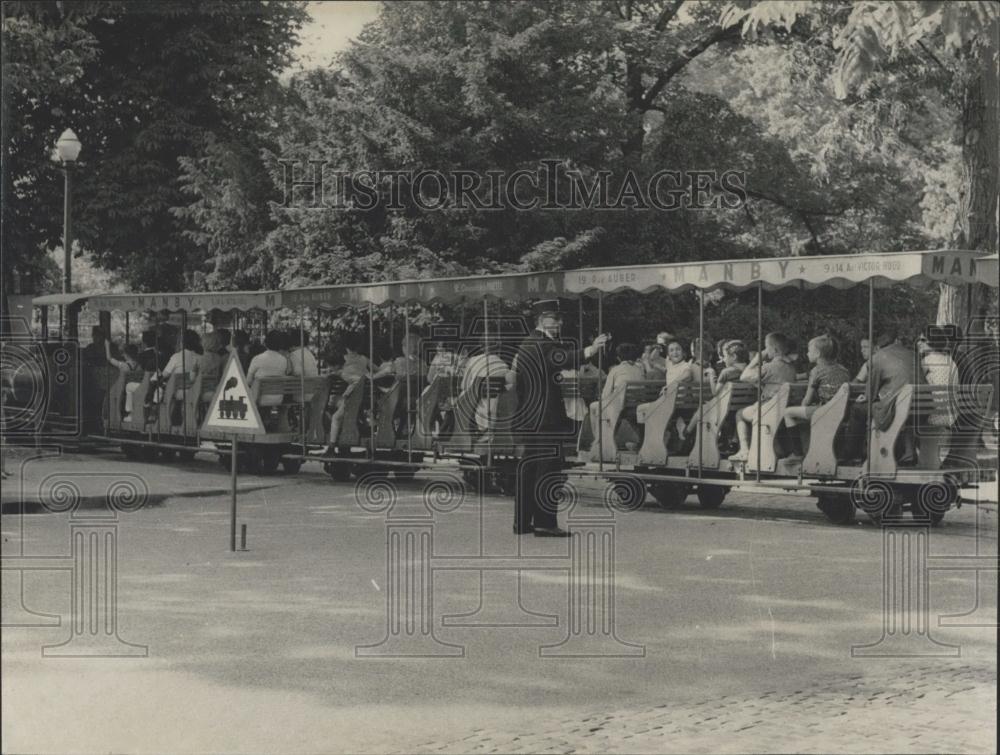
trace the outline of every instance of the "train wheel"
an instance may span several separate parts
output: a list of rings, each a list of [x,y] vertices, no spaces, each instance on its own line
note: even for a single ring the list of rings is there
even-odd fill
[[[281,450],[276,447],[265,447],[256,452],[259,474],[266,475],[272,475],[276,473],[281,463]]]
[[[158,454],[155,446],[138,446],[138,459],[144,462],[151,463],[156,462]]]
[[[344,463],[336,463],[328,462],[324,464],[324,470],[334,481],[341,482],[349,482],[351,479],[352,465]]]
[[[472,491],[478,491],[480,487],[480,472],[478,468],[474,467],[463,467],[462,472],[463,480],[468,488]]]
[[[511,497],[515,495],[516,489],[516,475],[513,473],[501,473],[497,476],[499,477],[499,490],[501,495]]]
[[[660,506],[665,509],[671,509],[676,508],[684,503],[690,492],[691,488],[689,484],[674,482],[662,482],[650,484],[649,489],[651,494]]]
[[[728,492],[728,488],[724,486],[714,485],[699,485],[697,491],[697,495],[700,507],[704,509],[716,509],[721,506]]]
[[[941,524],[948,509],[958,501],[960,493],[958,486],[950,479],[924,484],[917,488],[908,490],[906,496],[910,501],[910,509],[911,515],[915,521],[937,526]]]
[[[131,444],[121,444],[121,449],[124,456],[128,459],[133,461],[138,459],[137,447]]]
[[[854,503],[848,495],[819,495],[817,501],[817,507],[831,523],[838,525],[844,525],[851,524],[855,519],[855,508]]]
[[[186,451],[179,451],[178,454],[179,459],[184,462],[190,462],[194,460],[196,455],[195,451],[184,450]]]
[[[617,511],[626,512],[636,511],[644,504],[646,496],[646,485],[636,478],[630,477],[614,477],[607,480],[608,488],[605,493],[605,502]]]
[[[171,463],[176,459],[177,453],[174,449],[163,449],[159,451],[159,459],[166,463]]]
[[[283,459],[281,463],[283,471],[287,474],[295,474],[299,472],[303,464],[303,460],[299,459]]]
[[[868,484],[868,495],[863,497],[859,506],[865,511],[872,523],[878,526],[898,522],[902,515],[903,499],[900,490],[895,486],[882,482],[877,481]]]

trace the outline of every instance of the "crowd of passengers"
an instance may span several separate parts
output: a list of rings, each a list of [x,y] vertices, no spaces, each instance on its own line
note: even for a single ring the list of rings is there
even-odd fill
[[[707,396],[716,395],[728,381],[761,384],[759,401],[766,402],[786,383],[805,382],[808,388],[800,405],[788,407],[783,418],[787,426],[807,425],[818,407],[830,400],[844,382],[872,384],[871,414],[876,427],[891,419],[892,399],[905,384],[946,385],[996,383],[996,358],[980,353],[984,347],[996,351],[995,332],[989,338],[965,339],[957,325],[929,326],[912,346],[904,345],[894,330],[887,328],[878,332],[874,347],[864,338],[858,343],[864,362],[853,376],[841,362],[842,349],[836,338],[825,332],[809,340],[804,351],[789,337],[777,331],[766,334],[763,351],[752,353],[741,339],[690,340],[662,331],[648,345],[626,342],[615,345],[603,383],[602,401],[610,401],[627,382],[662,381],[664,390],[675,384],[694,384]],[[149,392],[137,399],[135,394],[141,383],[133,379],[126,384],[125,419],[142,406],[147,413],[163,400],[163,389],[172,374],[184,372],[190,380],[197,375],[217,379],[230,353],[237,354],[250,386],[263,377],[336,375],[348,385],[345,391],[331,398],[329,442],[335,447],[342,424],[346,399],[366,374],[385,391],[383,378],[417,378],[420,388],[438,376],[457,376],[464,391],[483,378],[502,378],[508,390],[515,384],[516,357],[509,343],[487,339],[470,347],[439,340],[429,350],[421,348],[422,338],[414,332],[403,338],[393,354],[383,349],[371,358],[366,337],[349,333],[328,343],[320,361],[312,348],[308,332],[271,330],[260,342],[242,330],[218,328],[206,334],[162,324],[144,331],[138,344],[119,346],[108,340],[99,326],[92,329],[92,343],[81,351],[85,367],[111,366],[123,371],[148,373]],[[731,458],[745,461],[749,451],[752,425],[759,409],[756,403],[741,410],[735,420],[739,447]],[[869,409],[866,396],[860,396],[849,414],[850,435],[863,441]],[[567,415],[579,423],[590,417],[596,435],[598,401],[588,408],[581,398],[566,399]],[[485,433],[498,410],[498,398],[492,394],[479,400],[475,413],[476,426]],[[957,403],[947,403],[927,419],[931,425],[950,426],[960,419]],[[677,434],[689,438],[697,426],[697,412],[678,419]],[[444,402],[434,423],[440,429],[450,422],[451,402]],[[584,364],[577,375],[600,375],[595,364]],[[980,374],[982,365],[991,365],[992,374]],[[996,390],[991,411],[996,412]]]

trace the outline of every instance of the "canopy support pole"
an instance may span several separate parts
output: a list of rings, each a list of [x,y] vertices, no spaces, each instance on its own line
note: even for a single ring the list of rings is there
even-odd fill
[[[304,328],[304,316],[305,308],[299,307],[300,367],[300,417],[299,415],[300,435],[303,456],[307,455],[305,427],[306,418],[305,387],[305,365],[304,361],[305,351]]]
[[[579,458],[579,439],[582,433],[583,428],[582,423],[586,423],[589,419],[588,412],[589,407],[584,397],[583,384],[583,362],[578,367],[576,380],[577,390],[577,395],[582,401],[584,405],[584,414],[581,425],[576,434],[576,453]],[[581,350],[585,347],[583,295],[578,298],[578,345]],[[579,404],[574,407],[574,414],[577,413]]]
[[[490,347],[489,339],[488,308],[488,300],[484,295],[483,303],[484,351],[484,361],[486,366],[485,375],[486,399],[487,421],[487,467],[491,468],[493,464],[492,431],[492,415],[490,402],[491,398],[490,373],[489,365],[490,365],[489,355]]]
[[[872,360],[875,351],[874,332],[874,280],[869,278],[868,318],[869,359],[866,380],[866,447],[865,476],[863,476],[861,493],[864,497],[866,479],[871,470],[872,438],[872,403],[874,399],[873,393]]]
[[[369,303],[368,314],[369,312],[369,325],[368,329],[369,341],[369,363],[368,378],[370,393],[369,395],[370,413],[369,425],[371,462],[374,463],[375,457],[375,395],[374,372],[374,303]]]
[[[762,441],[761,435],[762,423],[762,381],[764,362],[764,342],[762,318],[763,292],[763,281],[759,281],[757,290],[758,294],[757,300],[757,328],[758,350],[758,375],[757,428],[757,446],[756,481],[760,483],[760,476]]]
[[[154,326],[155,342],[155,361],[154,365],[156,368],[155,375],[157,383],[157,387],[162,389],[162,371],[163,367],[160,363],[160,350],[159,337],[161,328],[159,322]],[[159,442],[160,424],[160,415],[159,408],[157,405],[155,416],[156,416],[155,431],[157,436],[156,441]],[[146,435],[151,439],[151,433]],[[154,389],[153,398],[156,395]],[[161,401],[163,397],[161,391]]]
[[[130,323],[129,314],[130,314],[127,310],[125,313],[125,343],[127,346],[130,342]],[[108,335],[110,339],[110,332]]]
[[[394,333],[394,324],[395,310],[394,303],[390,302],[388,308],[387,318],[389,327],[389,347],[390,355],[394,350],[395,346]]]
[[[603,473],[603,387],[604,383],[603,364],[603,349],[598,349],[598,422],[598,451],[599,471]],[[603,292],[598,291],[598,335],[603,334]]]
[[[412,382],[410,355],[406,352],[410,344],[410,328],[408,307],[404,307],[404,333],[403,350],[404,362],[406,366],[406,421],[407,443],[407,462],[412,464],[412,436],[413,424],[411,380]]]
[[[180,345],[182,360],[182,374],[181,378],[182,386],[182,415],[181,434],[185,444],[187,439],[185,432],[187,425],[186,419],[187,401],[186,343],[185,345],[187,326],[187,311],[181,311],[181,328]],[[173,397],[165,397],[169,407]]]
[[[704,316],[704,290],[699,288],[699,346],[701,353],[698,358],[703,359],[705,351]],[[704,407],[704,398],[703,391],[706,366],[702,363],[701,368],[701,374],[699,378],[699,396],[698,419],[699,424],[702,423]],[[703,434],[700,430],[697,432],[698,438],[698,478],[701,479],[703,475],[703,460],[702,456],[703,448]]]

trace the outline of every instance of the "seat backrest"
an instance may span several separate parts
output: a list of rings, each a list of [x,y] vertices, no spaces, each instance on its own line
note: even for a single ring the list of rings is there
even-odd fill
[[[801,404],[808,389],[808,383],[806,382],[789,383],[788,405],[792,406]]]
[[[756,384],[743,382],[732,382],[731,387],[730,410],[741,408],[752,405],[757,399],[757,388]]]
[[[633,408],[643,403],[648,403],[656,400],[660,395],[664,387],[664,383],[660,381],[631,381],[626,384],[624,403],[624,408]]]
[[[302,401],[302,388],[305,387],[305,393],[307,397],[325,388],[327,378],[323,376],[307,377],[303,378],[298,376],[271,376],[260,378],[255,382],[256,396],[258,400],[265,396],[290,396],[293,401]]]
[[[479,395],[482,397],[495,398],[505,391],[506,387],[506,378],[503,376],[490,376],[480,383],[479,390]]]
[[[348,382],[338,375],[332,375],[328,377],[330,384],[330,394],[334,396],[343,395],[349,385]]]
[[[706,383],[699,387],[699,383],[682,383],[677,386],[675,404],[675,408],[684,408],[686,409],[698,407],[702,397],[707,402],[712,396],[710,386]]]

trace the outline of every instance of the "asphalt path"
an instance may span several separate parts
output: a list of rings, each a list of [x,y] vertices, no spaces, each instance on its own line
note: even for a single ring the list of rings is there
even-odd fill
[[[113,517],[117,553],[117,634],[122,642],[147,647],[146,657],[55,658],[42,656],[42,646],[62,644],[71,632],[70,528],[98,509],[3,515],[3,557],[54,556],[55,570],[3,571],[3,752],[756,751],[990,751],[996,738],[996,574],[952,569],[927,575],[929,630],[911,657],[852,657],[852,646],[877,643],[883,633],[883,530],[864,521],[846,528],[829,525],[806,496],[733,492],[719,511],[702,511],[695,501],[669,512],[651,503],[636,512],[607,512],[600,485],[582,482],[575,506],[560,517],[574,532],[597,532],[588,552],[597,572],[571,572],[573,541],[513,536],[511,500],[465,489],[449,471],[374,487],[335,482],[307,466],[298,476],[241,477],[238,522],[247,526],[248,550],[229,553],[229,482],[216,463],[200,459],[187,464],[151,465],[127,462],[115,454],[34,459],[8,456],[4,501],[35,498],[63,478],[75,481],[81,500],[99,499],[112,480],[131,479],[147,504]],[[953,510],[928,539],[931,558],[998,553],[995,503]],[[401,561],[419,567],[421,548],[432,554],[433,573],[414,567],[409,583],[386,565],[391,532],[403,533]],[[425,625],[406,623],[405,606],[425,596]],[[573,644],[574,617],[583,621],[582,644]],[[404,606],[398,632],[386,612]],[[613,552],[603,564],[596,555],[613,538]],[[587,607],[594,606],[598,626],[587,628]]]

